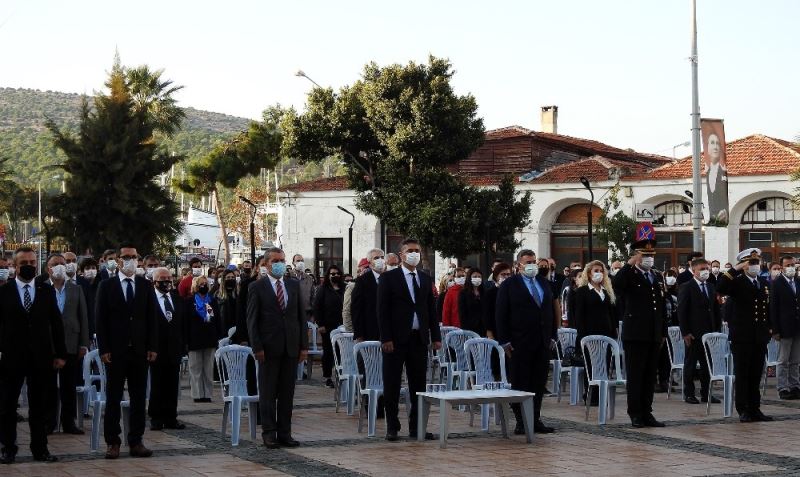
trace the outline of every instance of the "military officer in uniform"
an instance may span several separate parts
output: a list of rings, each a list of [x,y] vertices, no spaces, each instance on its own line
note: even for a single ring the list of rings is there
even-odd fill
[[[750,248],[739,253],[736,258],[738,263],[735,268],[727,271],[718,278],[717,293],[734,298],[732,316],[728,316],[729,334],[733,355],[735,382],[735,404],[741,422],[772,421],[772,418],[763,414],[760,409],[760,382],[765,363],[766,347],[771,335],[769,311],[769,287],[765,279],[760,277],[761,251],[756,248]]]
[[[625,365],[627,376],[627,399],[628,411],[633,427],[664,427],[663,423],[656,420],[652,413],[652,408],[657,366],[660,354],[660,348],[666,336],[666,323],[665,290],[661,276],[652,270],[655,257],[655,235],[651,224],[645,222],[638,224],[635,235],[636,239],[631,246],[635,253],[614,277],[613,286],[624,305],[622,342],[625,352]]]

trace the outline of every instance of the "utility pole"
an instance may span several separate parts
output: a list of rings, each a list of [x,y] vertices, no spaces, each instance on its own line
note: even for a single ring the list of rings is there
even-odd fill
[[[692,77],[692,162],[693,196],[692,218],[693,230],[693,251],[703,251],[702,238],[702,195],[700,161],[701,138],[698,81],[698,60],[697,37],[696,4],[696,0],[692,0],[692,30],[691,53],[690,57]]]

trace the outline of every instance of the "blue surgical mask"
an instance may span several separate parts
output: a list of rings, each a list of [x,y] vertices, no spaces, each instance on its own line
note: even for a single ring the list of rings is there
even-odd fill
[[[283,262],[274,262],[271,269],[273,277],[283,277],[286,272],[287,267],[285,266],[287,265]]]

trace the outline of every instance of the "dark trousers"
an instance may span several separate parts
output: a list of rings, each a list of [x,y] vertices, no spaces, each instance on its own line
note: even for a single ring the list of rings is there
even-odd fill
[[[387,432],[399,432],[401,428],[399,417],[399,400],[402,378],[403,366],[405,365],[411,403],[411,410],[409,418],[409,429],[412,434],[416,432],[417,416],[417,402],[416,393],[425,391],[427,367],[427,347],[422,341],[420,333],[416,331],[412,331],[409,341],[401,346],[394,342],[394,351],[390,353],[383,353],[382,371],[384,383],[384,403]]]
[[[708,370],[706,354],[701,339],[693,339],[691,346],[686,346],[686,350],[683,370],[684,390],[685,396],[695,396],[695,386],[694,381],[697,374],[696,367],[699,362],[700,366],[701,398],[707,398],[708,396],[710,375]]]
[[[627,385],[627,399],[628,415],[632,418],[645,418],[652,413],[652,407],[657,366],[661,350],[661,343],[653,342],[625,341],[624,343]]]
[[[664,343],[660,349],[657,368],[657,374],[658,382],[663,386],[667,386],[671,385],[671,374],[670,376],[671,363],[666,343]]]
[[[732,342],[731,349],[733,354],[735,381],[735,401],[736,409],[739,414],[750,413],[756,413],[760,411],[760,383],[765,363],[766,343],[742,343]]]
[[[260,391],[259,403],[263,430],[261,435],[275,437],[276,432],[278,440],[291,437],[291,423],[298,358],[289,356],[285,354],[279,357],[266,357],[264,362],[260,364],[258,372],[258,380]]]
[[[163,359],[159,353],[159,358],[150,366],[151,380],[151,386],[150,399],[148,405],[148,414],[152,422],[163,424],[174,424],[177,419],[177,412],[180,376],[180,360],[175,360],[166,356],[166,353]]]
[[[323,354],[321,358],[321,362],[323,371],[323,378],[332,378],[332,370],[334,362],[332,342],[330,336],[330,330],[326,329],[326,333],[321,333],[322,337],[323,350]]]
[[[61,412],[60,419],[63,430],[75,426],[76,412],[76,389],[78,377],[80,373],[80,365],[81,361],[76,354],[67,354],[65,362],[65,366],[59,370],[54,370],[49,384],[51,389],[47,394],[47,405],[48,413],[46,421],[49,430],[57,427],[58,410],[59,400],[61,405]]]
[[[50,386],[49,381],[52,376],[52,369],[42,368],[36,369],[30,366],[20,366],[13,369],[6,367],[0,368],[0,443],[2,447],[16,452],[17,426],[17,406],[23,381],[27,380],[27,387],[29,407],[29,426],[31,437],[30,448],[33,453],[39,453],[47,449],[47,440],[46,417],[48,412],[46,408],[47,404],[46,396]]]
[[[510,376],[513,389],[522,391],[535,393],[534,402],[534,421],[539,423],[543,397],[546,386],[550,356],[550,350],[541,346],[534,349],[524,349],[519,348],[513,351],[510,360],[512,364]],[[518,423],[522,422],[518,404],[513,407]]]
[[[127,352],[112,355],[112,363],[106,364],[107,382],[107,398],[104,416],[104,434],[105,442],[109,445],[121,445],[121,440],[119,436],[121,431],[120,422],[121,412],[120,405],[126,380],[130,402],[130,427],[128,431],[128,445],[132,447],[141,443],[145,428],[146,400],[146,393],[148,365],[144,356],[137,355],[129,348]]]

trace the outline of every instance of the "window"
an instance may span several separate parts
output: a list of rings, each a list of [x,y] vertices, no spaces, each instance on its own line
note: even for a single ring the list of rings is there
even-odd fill
[[[334,265],[342,266],[343,262],[343,238],[315,238],[315,269],[318,277],[323,276],[329,266]]]
[[[790,199],[775,197],[760,200],[751,205],[744,213],[742,219],[742,224],[762,224],[785,223],[800,222],[800,207],[796,206]]]
[[[692,218],[691,215],[691,206],[693,205],[686,201],[678,200],[673,200],[657,205],[654,209],[654,215],[653,226],[690,226]]]

